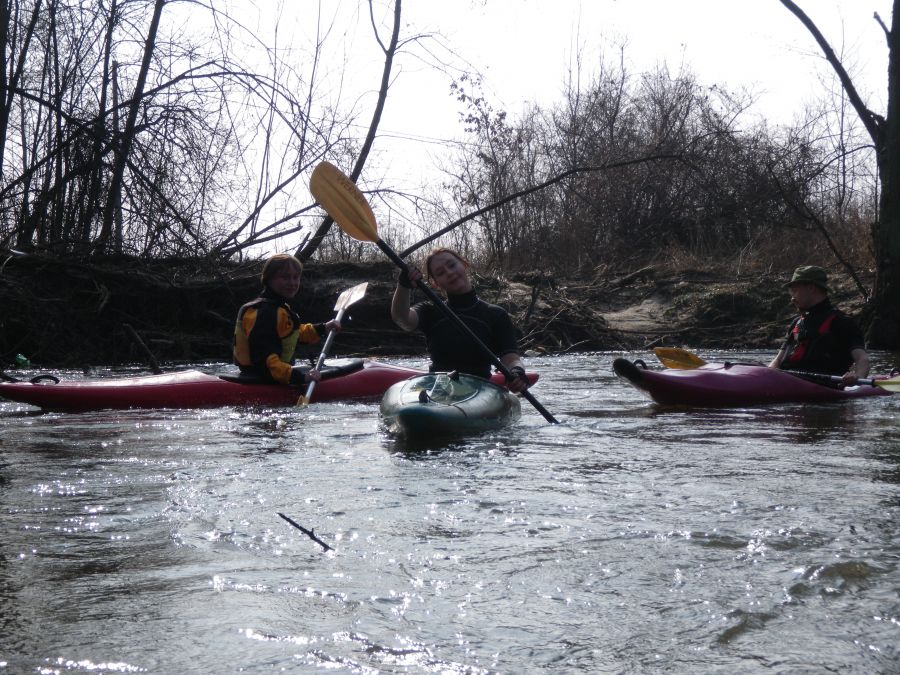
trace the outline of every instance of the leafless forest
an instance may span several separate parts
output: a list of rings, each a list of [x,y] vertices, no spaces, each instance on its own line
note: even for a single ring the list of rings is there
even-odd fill
[[[240,62],[237,20],[197,5],[141,0],[83,3],[66,0],[5,0],[2,42],[6,56],[0,124],[2,171],[0,229],[3,247],[63,254],[226,258],[309,227],[319,214],[302,188],[313,165],[325,157],[349,168],[364,142],[349,131],[360,113],[337,111],[318,104],[314,49],[306,55],[310,62],[280,62],[276,51],[268,73]],[[444,200],[421,205],[421,220],[404,234],[407,242],[523,191],[528,193],[474,217],[456,231],[454,243],[500,270],[534,268],[536,251],[542,252],[540,265],[554,272],[591,273],[601,265],[639,264],[660,256],[770,256],[772,240],[798,232],[829,233],[849,262],[867,263],[866,229],[876,217],[877,187],[873,157],[836,88],[791,127],[771,128],[752,114],[753,98],[719,84],[698,82],[689,70],[629,73],[619,60],[569,76],[565,97],[551,109],[533,108],[524,119],[510,119],[481,95],[477,75],[461,77],[452,88],[468,137],[457,153],[453,182],[440,187]],[[318,253],[329,258],[365,255],[334,234]],[[412,51],[428,36],[410,36],[384,48]],[[202,16],[208,32],[188,33],[188,15]]]
[[[458,106],[464,135],[446,168],[447,181],[418,196],[398,193],[378,168],[378,122],[398,61],[428,51],[429,34],[402,34],[401,2],[359,2],[384,61],[376,105],[339,107],[324,92],[342,74],[322,62],[325,45],[341,39],[339,27],[326,24],[306,49],[264,49],[266,64],[241,60],[253,33],[215,5],[160,0],[2,0],[0,35],[4,56],[0,120],[0,249],[8,260],[26,254],[82,260],[85,264],[119,259],[126,268],[146,261],[191,260],[208,268],[250,260],[295,241],[297,254],[306,261],[355,262],[376,258],[378,250],[347,238],[325,218],[305,187],[313,167],[324,158],[346,169],[367,193],[380,220],[391,222],[392,243],[414,260],[433,241],[458,247],[486,272],[509,275],[533,272],[588,283],[606,274],[622,274],[653,264],[771,270],[811,261],[844,269],[867,299],[872,289],[861,279],[879,265],[877,230],[882,197],[877,150],[839,76],[823,82],[822,97],[790,125],[771,125],[755,113],[753,96],[722,83],[700,82],[688,67],[629,73],[622,50],[596,64],[577,59],[578,71],[560,74],[565,93],[556,104],[513,119],[484,95],[477,71],[454,78],[446,104]]]

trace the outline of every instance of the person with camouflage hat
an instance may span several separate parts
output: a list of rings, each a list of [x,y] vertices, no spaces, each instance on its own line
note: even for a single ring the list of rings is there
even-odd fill
[[[833,306],[829,298],[830,289],[826,270],[821,267],[809,265],[796,268],[790,281],[784,285],[789,289],[792,302],[801,313],[790,324],[786,339],[769,367],[842,376],[842,386],[851,386],[869,374],[869,361],[862,332],[856,322]]]

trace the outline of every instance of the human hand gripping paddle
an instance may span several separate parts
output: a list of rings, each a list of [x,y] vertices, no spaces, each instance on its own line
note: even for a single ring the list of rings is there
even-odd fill
[[[375,217],[363,194],[351,180],[336,167],[328,162],[322,162],[314,169],[310,183],[310,189],[314,197],[346,234],[357,240],[374,243],[402,270],[408,271],[408,267],[404,260],[397,255],[393,249],[378,236]],[[418,288],[461,330],[489,357],[493,365],[510,381],[514,377],[510,371],[432,289],[421,278],[417,283]],[[520,392],[549,423],[559,423],[527,389]]]
[[[347,308],[362,298],[366,293],[368,282],[364,282],[355,286],[345,290],[339,295],[334,307],[337,313],[335,317],[335,321],[340,322]],[[329,331],[321,352],[315,365],[314,370],[319,371],[324,362],[326,357],[335,337],[336,331],[332,329]],[[308,406],[317,381],[310,381],[306,392],[298,399],[297,406]]]
[[[653,352],[665,367],[676,369],[696,369],[708,363],[697,355],[687,350],[671,347],[656,347]],[[857,378],[857,384],[876,386],[891,392],[900,392],[900,375],[886,379]],[[842,381],[841,376],[790,370],[783,370],[788,374],[803,378],[838,383]],[[752,364],[762,367],[767,367],[763,364]]]

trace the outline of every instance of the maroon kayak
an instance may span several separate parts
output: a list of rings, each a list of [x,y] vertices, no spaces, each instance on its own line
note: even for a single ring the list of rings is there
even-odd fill
[[[782,370],[770,368],[763,365],[718,363],[710,363],[694,369],[648,370],[642,361],[633,362],[620,357],[613,362],[613,371],[660,404],[709,407],[754,405],[772,403],[806,402],[810,403],[827,402],[892,394],[879,386],[863,385],[842,389],[817,383]]]
[[[306,389],[274,384],[253,383],[238,376],[218,376],[194,370],[156,375],[63,381],[43,380],[36,382],[0,382],[0,397],[52,410],[67,411],[85,411],[103,409],[153,408],[204,408],[230,406],[294,406]],[[425,371],[369,360],[354,359],[345,365],[327,366],[322,369],[323,380],[316,385],[310,402],[378,398],[393,384],[416,375],[422,375]]]

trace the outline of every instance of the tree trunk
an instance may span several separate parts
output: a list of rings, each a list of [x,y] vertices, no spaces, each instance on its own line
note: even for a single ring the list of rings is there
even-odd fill
[[[875,233],[877,268],[872,322],[867,336],[872,347],[900,350],[900,0],[894,0],[892,26],[887,36],[889,48],[888,85],[888,105],[881,145],[878,149],[878,162],[882,188],[880,199],[880,216]]]
[[[117,0],[112,0],[110,5],[103,48],[103,68],[97,116],[94,122],[91,156],[91,167],[86,198],[86,207],[83,215],[85,226],[89,228],[94,221],[97,213],[101,211],[101,193],[105,170],[103,163],[104,144],[108,138],[115,137],[117,126],[110,128],[107,118],[109,112],[107,102],[110,87],[114,86],[111,82],[116,64],[112,59],[113,35],[117,20]],[[114,107],[117,102],[113,95]],[[118,112],[114,110],[113,116]]]
[[[800,20],[816,40],[841,82],[845,92],[871,137],[875,148],[881,189],[879,219],[873,229],[873,236],[877,269],[872,308],[872,317],[867,334],[869,345],[875,348],[900,349],[900,0],[894,0],[892,8],[892,26],[889,32],[885,29],[889,54],[888,79],[888,104],[886,118],[882,118],[867,108],[855,88],[848,74],[824,37],[809,17],[791,0],[781,0],[782,4]]]
[[[15,91],[23,74],[26,60],[41,10],[41,0],[35,3],[28,27],[24,35],[19,38],[22,44],[18,45],[10,42],[10,23],[14,15],[18,15],[18,8],[13,9],[13,3],[8,0],[1,0],[0,5],[0,54],[8,54],[10,65],[8,74],[5,67],[0,67],[0,92],[2,92],[2,102],[0,102],[0,178],[2,178],[8,127]],[[15,59],[15,48],[19,47],[18,61],[13,69],[12,64]]]
[[[147,75],[155,46],[162,10],[167,0],[155,0],[154,10],[145,43],[143,59],[129,108],[128,115],[113,169],[106,206],[104,210],[102,228],[95,247],[96,250],[102,250],[106,245],[112,232],[115,214],[119,202],[125,167],[129,157],[135,134],[136,120],[140,107]]]

